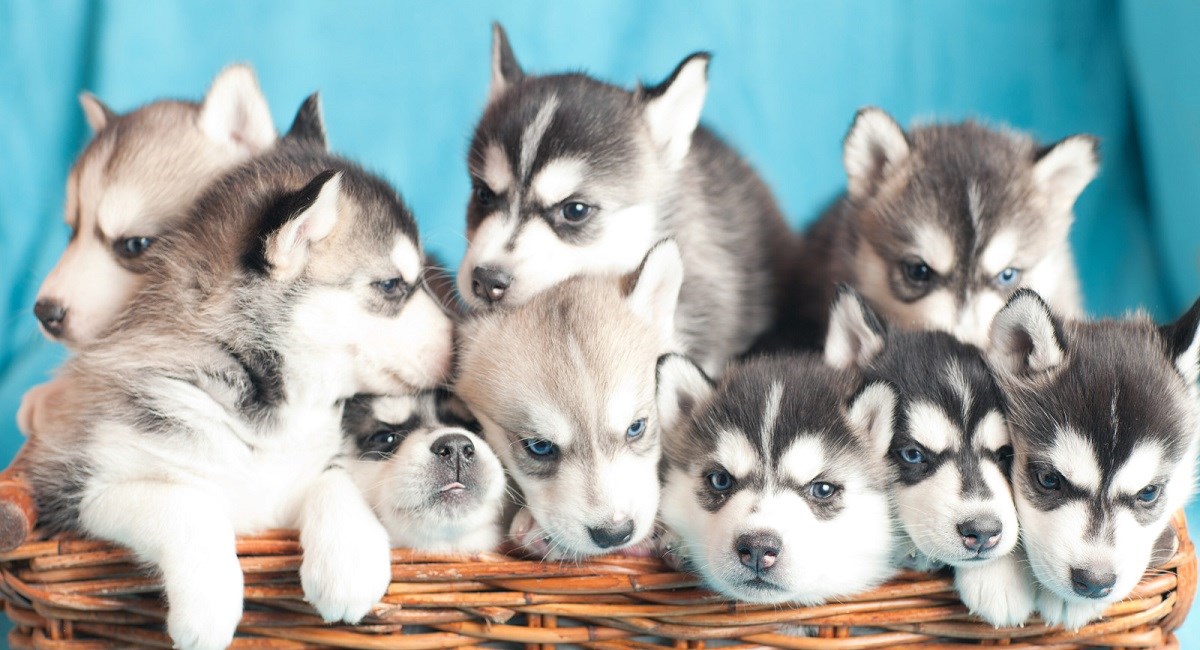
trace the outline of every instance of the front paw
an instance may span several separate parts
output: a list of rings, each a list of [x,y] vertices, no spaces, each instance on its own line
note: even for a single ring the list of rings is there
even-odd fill
[[[1023,625],[1033,612],[1036,606],[1037,589],[1031,578],[1021,567],[1018,559],[1009,555],[979,566],[958,567],[955,571],[955,586],[960,598],[971,612],[996,627],[1011,627]]]
[[[528,508],[521,508],[514,517],[509,527],[509,538],[513,546],[521,552],[537,558],[546,558],[550,551],[550,540],[541,526],[536,521]]]
[[[167,630],[176,648],[187,650],[217,650],[226,648],[231,644],[243,611],[243,575],[236,557],[231,557],[226,561],[206,567],[204,571],[182,571],[187,579],[169,580],[165,586],[168,600]]]
[[[306,600],[313,605],[325,622],[357,623],[378,603],[386,592],[391,580],[390,544],[386,532],[378,521],[372,518],[311,532],[305,538],[304,554],[300,572],[302,585]]]
[[[1086,602],[1082,603],[1070,602],[1043,588],[1037,593],[1037,607],[1042,619],[1048,624],[1059,626],[1072,631],[1077,630],[1089,623],[1102,617],[1109,604],[1104,602]]]

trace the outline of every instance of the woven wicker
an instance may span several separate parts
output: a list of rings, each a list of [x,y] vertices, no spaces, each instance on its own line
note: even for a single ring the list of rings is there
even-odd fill
[[[967,614],[945,574],[905,573],[881,588],[838,603],[812,607],[781,607],[733,603],[701,588],[697,577],[672,571],[654,559],[606,557],[579,564],[529,561],[499,554],[439,555],[393,549],[392,583],[384,600],[361,625],[326,627],[303,600],[298,575],[301,551],[294,532],[278,531],[241,539],[237,546],[245,576],[246,612],[233,648],[285,650],[315,648],[413,649],[479,646],[547,648],[560,644],[601,649],[724,646],[739,648],[770,646],[803,649],[924,648],[960,649],[999,645],[1011,648],[1078,648],[1100,646],[1127,648],[1179,647],[1172,633],[1183,622],[1197,589],[1197,561],[1182,512],[1172,519],[1180,544],[1172,560],[1148,573],[1129,598],[1108,609],[1107,617],[1074,633],[1032,622],[1021,628],[995,629]],[[138,647],[170,648],[163,627],[165,609],[157,578],[132,562],[128,552],[103,542],[68,537],[45,540],[30,524],[31,504],[20,480],[0,475],[0,547],[22,544],[0,555],[0,595],[15,626],[8,639],[11,649],[98,650]],[[788,635],[802,626],[811,636]]]

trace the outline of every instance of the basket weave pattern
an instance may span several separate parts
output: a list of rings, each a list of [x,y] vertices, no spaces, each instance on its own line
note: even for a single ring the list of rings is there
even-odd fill
[[[1197,588],[1196,554],[1181,512],[1172,520],[1180,542],[1177,554],[1166,564],[1150,571],[1130,597],[1110,608],[1105,618],[1074,633],[1032,622],[1023,628],[995,629],[970,616],[955,596],[948,575],[905,573],[878,589],[838,603],[809,607],[782,607],[732,603],[701,588],[695,576],[672,571],[656,559],[607,557],[580,564],[529,561],[498,554],[445,555],[393,549],[392,583],[383,602],[358,626],[325,626],[303,599],[298,574],[301,550],[294,532],[280,531],[239,539],[238,550],[245,576],[246,611],[233,649],[371,648],[414,649],[481,645],[538,648],[562,644],[595,648],[701,648],[714,639],[732,647],[773,646],[802,649],[1031,647],[1072,648],[1103,646],[1126,648],[1178,647],[1171,632],[1183,622]],[[132,562],[128,552],[103,542],[73,538],[44,539],[35,533],[26,543],[0,557],[0,590],[7,614],[16,626],[8,641],[13,649],[96,650],[137,647],[171,647],[163,628],[165,610],[157,579]],[[810,637],[785,634],[799,625],[809,628]]]

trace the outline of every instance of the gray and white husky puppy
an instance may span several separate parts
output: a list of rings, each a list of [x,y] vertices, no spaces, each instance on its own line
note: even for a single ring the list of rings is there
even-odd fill
[[[1175,539],[1167,525],[1173,513],[1185,505],[1193,492],[1200,425],[1200,398],[1196,383],[1200,367],[1200,300],[1174,323],[1158,327],[1142,314],[1119,320],[1075,321],[1061,318],[1033,291],[1019,291],[998,314],[992,327],[989,358],[1007,402],[1014,444],[1013,486],[1029,568],[1038,585],[1037,607],[1044,621],[1075,629],[1100,616],[1109,605],[1126,598],[1162,550],[1164,538]]]
[[[343,458],[337,461],[345,466],[388,531],[393,546],[432,551],[482,551],[495,549],[500,543],[500,520],[506,481],[500,461],[479,434],[479,425],[454,395],[441,391],[425,391],[409,396],[357,396],[346,403],[342,421],[346,442]]]
[[[925,571],[948,565],[954,567],[956,588],[971,611],[997,626],[1021,625],[1034,611],[1035,591],[1022,570],[1023,556],[1013,553],[1019,538],[1018,519],[1009,480],[1013,450],[1005,417],[1004,401],[981,350],[940,331],[918,331],[889,327],[854,290],[842,285],[833,306],[824,355],[833,366],[862,369],[868,382],[883,381],[895,389],[898,396],[895,427],[885,457],[895,473],[890,492],[901,532],[897,550],[897,564]]]
[[[51,530],[73,529],[124,545],[161,574],[168,602],[167,631],[179,648],[224,648],[230,644],[242,612],[243,577],[235,550],[235,535],[276,527],[298,528],[305,556],[299,573],[306,598],[327,621],[358,621],[384,593],[390,578],[389,537],[344,468],[332,462],[342,449],[341,401],[357,393],[404,393],[439,384],[449,374],[452,324],[422,286],[421,247],[412,215],[391,186],[303,137],[286,141],[214,183],[194,205],[188,218],[145,252],[148,273],[143,287],[110,329],[82,349],[61,371],[71,390],[27,445],[24,459],[37,501],[40,524]]]
[[[474,309],[513,306],[574,275],[632,272],[655,243],[669,237],[677,242],[686,269],[675,324],[680,343],[710,374],[719,372],[729,358],[746,350],[772,320],[776,267],[793,239],[768,188],[742,157],[698,122],[707,90],[708,54],[690,54],[660,85],[629,91],[582,74],[529,75],[522,71],[501,26],[495,25],[488,105],[475,131],[467,159],[474,191],[467,207],[468,249],[458,270],[458,289]]]
[[[645,540],[654,527],[659,491],[660,427],[655,407],[655,366],[659,356],[672,350],[673,322],[683,271],[678,249],[669,239],[652,248],[635,272],[627,275],[586,275],[563,281],[514,308],[480,313],[461,326],[456,392],[480,421],[486,437],[521,492],[526,510],[513,520],[518,544],[554,557],[577,557],[627,549]]]
[[[699,573],[711,588],[729,597],[751,602],[774,603],[788,601],[816,604],[870,589],[891,576],[894,541],[888,494],[891,472],[884,457],[891,434],[895,396],[890,386],[879,382],[863,388],[861,378],[855,371],[833,368],[815,353],[801,356],[760,357],[732,366],[714,385],[694,363],[679,355],[664,356],[658,367],[658,409],[663,428],[666,466],[660,517],[669,531],[661,538],[670,562],[681,560]]]
[[[806,233],[797,259],[799,310],[783,316],[782,323],[800,343],[818,348],[823,340],[828,313],[838,283],[849,283],[892,324],[906,328],[944,330],[967,342],[984,346],[992,317],[1018,287],[1038,290],[1061,313],[1073,316],[1082,313],[1078,279],[1068,239],[1075,201],[1098,171],[1097,142],[1092,136],[1074,135],[1046,147],[1016,131],[991,129],[974,122],[917,126],[905,132],[886,112],[876,108],[860,109],[845,140],[843,158],[848,178],[848,190]]]

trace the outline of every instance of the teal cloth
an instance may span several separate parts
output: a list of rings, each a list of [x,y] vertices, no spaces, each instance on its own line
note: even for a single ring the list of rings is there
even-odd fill
[[[808,222],[844,185],[839,146],[855,110],[866,103],[883,107],[902,121],[977,117],[1031,132],[1047,142],[1081,131],[1102,138],[1103,172],[1080,198],[1073,235],[1090,312],[1115,315],[1142,305],[1159,317],[1174,317],[1200,293],[1200,232],[1194,188],[1200,187],[1200,54],[1200,5],[1179,0],[980,1],[719,2],[607,0],[496,3],[454,0],[438,2],[315,2],[11,0],[0,4],[0,351],[0,460],[22,442],[12,416],[26,387],[46,379],[65,353],[38,335],[31,309],[38,287],[65,244],[68,229],[62,224],[63,182],[72,159],[88,136],[75,95],[87,88],[121,111],[156,97],[198,97],[222,65],[242,60],[256,67],[277,124],[284,125],[307,93],[322,90],[331,145],[393,181],[415,209],[428,247],[453,264],[461,257],[468,186],[464,160],[469,134],[487,95],[491,20],[504,22],[521,63],[532,72],[584,69],[621,84],[660,80],[691,50],[714,52],[705,120],[740,148],[771,183],[793,225]],[[1200,647],[1200,628],[1184,632],[1184,647]]]

